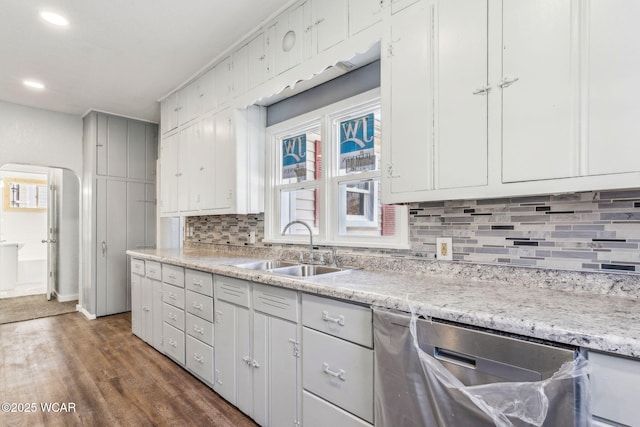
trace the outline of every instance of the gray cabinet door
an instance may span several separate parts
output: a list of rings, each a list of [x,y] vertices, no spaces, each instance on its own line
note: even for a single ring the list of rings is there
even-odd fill
[[[282,319],[255,312],[254,317],[254,358],[255,362],[253,382],[253,396],[254,400],[253,419],[259,424],[265,426],[275,426],[296,425],[300,392],[298,377],[298,329],[296,324]]]
[[[151,343],[155,349],[163,353],[163,314],[162,309],[163,305],[162,296],[162,284],[159,280],[146,279],[151,284],[152,290],[152,299],[151,303],[152,315],[152,339]]]
[[[97,179],[96,192],[96,222],[97,226],[96,239],[96,272],[97,294],[97,315],[100,316],[129,311],[129,292],[127,276],[127,260],[126,256],[127,244],[127,183],[123,181]]]

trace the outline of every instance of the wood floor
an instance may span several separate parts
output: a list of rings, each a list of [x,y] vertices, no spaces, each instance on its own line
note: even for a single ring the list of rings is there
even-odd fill
[[[78,312],[63,315],[8,324],[0,326],[0,426],[150,426],[154,425],[195,426],[255,426],[256,424],[183,369],[132,334],[129,313],[105,317],[90,321]],[[15,403],[13,410],[35,409],[35,413],[8,412],[4,402]],[[51,404],[48,411],[41,406]]]

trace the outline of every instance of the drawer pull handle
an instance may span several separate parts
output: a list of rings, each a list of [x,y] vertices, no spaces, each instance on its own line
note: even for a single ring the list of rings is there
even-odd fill
[[[148,306],[144,306],[146,307],[143,307],[143,309],[146,313],[147,312],[151,311],[149,307]]]
[[[175,314],[169,313],[168,315],[169,319],[174,320],[172,321],[177,321],[177,315]]]
[[[241,359],[249,366],[251,366],[252,360],[247,356],[246,356]]]
[[[174,339],[169,338],[169,343],[172,347],[176,348],[177,346],[177,341],[173,340]]]
[[[196,286],[201,287],[203,286],[203,282],[200,280],[195,280],[194,278],[193,283],[193,285]]]
[[[169,278],[174,280],[176,279],[176,275],[174,274],[168,274],[168,276]]]
[[[342,315],[335,317],[330,316],[328,311],[323,311],[322,314],[322,320],[326,322],[332,322],[337,324],[341,326],[345,326],[344,316]]]
[[[194,360],[195,360],[200,363],[203,364],[203,357],[196,353],[194,353]]]
[[[154,275],[156,274],[156,270],[154,269],[150,269],[149,272],[150,274]]]
[[[171,292],[169,292],[168,295],[170,299],[176,300],[176,294],[175,294]]]
[[[193,304],[193,308],[201,311],[203,310],[203,304],[197,304],[194,300]]]
[[[200,328],[196,325],[194,325],[194,332],[195,332],[199,334],[203,335],[204,331],[204,328]]]
[[[329,364],[325,363],[323,363],[323,372],[326,374],[339,379],[342,381],[346,381],[345,374],[345,370],[341,369],[337,371],[333,371],[329,368]]]

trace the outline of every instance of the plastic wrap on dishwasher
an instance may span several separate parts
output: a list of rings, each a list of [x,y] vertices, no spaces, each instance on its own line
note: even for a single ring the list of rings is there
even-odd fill
[[[488,384],[466,386],[435,358],[420,348],[418,337],[419,321],[415,312],[409,319],[408,315],[375,308],[374,313],[374,345],[376,358],[375,377],[376,427],[459,426],[558,426],[558,414],[574,413],[573,425],[580,426],[590,425],[590,415],[588,403],[588,368],[586,359],[579,355],[573,361],[564,363],[551,377],[540,381],[524,382],[496,382]]]

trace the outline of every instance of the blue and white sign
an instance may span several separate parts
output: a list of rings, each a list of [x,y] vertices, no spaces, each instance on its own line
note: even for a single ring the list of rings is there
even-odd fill
[[[283,167],[282,174],[282,179],[297,178],[301,181],[306,179],[306,149],[307,145],[306,140],[306,134],[302,134],[282,140],[282,163]]]
[[[340,168],[344,169],[348,172],[355,172],[371,170],[375,169],[374,132],[374,113],[364,116],[340,122]]]

